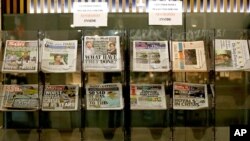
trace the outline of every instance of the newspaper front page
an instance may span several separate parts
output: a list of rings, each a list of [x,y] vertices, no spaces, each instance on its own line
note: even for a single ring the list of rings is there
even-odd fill
[[[79,86],[77,85],[46,85],[42,99],[42,110],[45,111],[74,111],[78,109],[78,96]]]
[[[167,109],[166,102],[165,92],[164,85],[160,84],[131,84],[130,89],[130,97],[131,109],[134,110],[154,110]]]
[[[19,110],[35,110],[39,108],[39,102],[38,89],[38,85],[32,84],[26,85],[4,85],[3,88],[2,107],[2,110],[14,109]]]
[[[64,72],[75,72],[76,70],[77,49],[77,40],[71,40],[57,41],[48,39],[44,39],[43,41],[42,48],[42,58],[41,67],[42,71],[47,72],[53,72],[57,73]]]
[[[198,84],[188,83],[174,82],[173,89],[173,109],[188,110],[195,110],[204,108],[208,108],[208,101],[207,88],[206,84]]]
[[[165,72],[170,70],[169,60],[168,43],[167,41],[134,41],[133,44],[133,71],[138,71],[149,72],[156,71],[161,72]]]
[[[104,71],[108,72],[113,71],[121,71],[121,62],[120,45],[119,36],[85,36],[84,41],[84,45],[83,64],[83,69],[85,72],[96,71]]]
[[[7,40],[6,42],[4,56],[2,70],[2,72],[6,72],[29,73],[37,72],[38,64],[38,42],[36,41],[31,41],[13,40]]]
[[[204,43],[203,41],[184,42],[179,42],[173,41],[172,44],[172,52],[173,70],[174,72],[179,71],[207,71],[207,65],[205,52]]]
[[[100,84],[86,85],[86,91],[87,105],[87,109],[90,110],[118,110],[123,108],[122,88],[122,85],[119,83],[109,83],[105,84]]]
[[[231,40],[219,39],[215,39],[215,70],[218,71],[230,71],[241,70],[250,69],[250,65],[249,63],[250,59],[249,54],[249,50],[247,40]]]

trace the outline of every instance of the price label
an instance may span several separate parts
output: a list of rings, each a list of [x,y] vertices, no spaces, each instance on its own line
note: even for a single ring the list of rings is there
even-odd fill
[[[182,25],[182,1],[171,1],[165,0],[167,1],[149,1],[149,25]]]
[[[74,2],[73,5],[73,26],[76,27],[94,27],[103,26],[107,26],[107,18],[108,13],[107,2]]]

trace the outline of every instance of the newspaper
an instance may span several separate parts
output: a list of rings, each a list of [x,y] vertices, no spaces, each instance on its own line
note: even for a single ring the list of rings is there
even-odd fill
[[[218,71],[228,71],[241,70],[248,69],[250,68],[250,64],[248,64],[246,63],[250,61],[248,45],[247,40],[233,40],[219,39],[215,39],[215,70]]]
[[[27,110],[35,110],[39,108],[39,104],[38,89],[38,85],[29,84],[26,85],[5,85],[4,84],[3,89],[2,106],[2,110],[15,109],[22,110],[20,109]]]
[[[130,89],[130,97],[131,109],[134,110],[138,110],[142,109],[147,110],[145,109],[154,110],[167,109],[166,105],[166,101],[164,85],[160,84],[131,84]]]
[[[76,70],[77,49],[77,40],[73,40],[57,41],[48,39],[44,39],[43,41],[42,48],[42,58],[41,67],[42,71],[47,72],[75,72]]]
[[[17,72],[28,73],[37,72],[38,64],[38,42],[36,41],[31,41],[13,40],[7,40],[6,43],[4,55],[2,70],[2,72]]]
[[[179,42],[173,41],[172,44],[172,55],[173,67],[173,71],[207,71],[206,55],[205,54],[204,42],[202,41],[184,42]]]
[[[208,108],[208,101],[207,88],[206,84],[200,84],[188,83],[174,82],[173,87],[173,109],[192,110],[194,110],[204,108]]]
[[[85,72],[94,71],[121,71],[121,62],[120,45],[119,36],[85,36],[84,42],[84,46],[83,65],[83,69]]]
[[[122,85],[119,83],[110,83],[106,84],[100,84],[86,85],[86,91],[87,105],[87,109],[90,110],[118,110],[123,108],[122,89]]]
[[[158,71],[165,72],[170,70],[169,60],[168,43],[167,41],[134,41],[133,44],[133,71],[142,71],[147,72]]]
[[[79,86],[77,85],[46,85],[42,99],[42,110],[45,111],[73,111],[78,109],[78,96]]]

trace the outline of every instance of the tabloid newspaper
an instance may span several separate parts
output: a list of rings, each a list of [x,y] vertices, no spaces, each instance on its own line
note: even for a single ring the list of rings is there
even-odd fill
[[[5,85],[4,84],[3,89],[2,106],[2,110],[14,109],[21,110],[35,110],[39,108],[39,102],[38,89],[38,85],[29,84],[26,85]]]
[[[182,42],[180,42],[172,41],[172,55],[173,67],[173,71],[207,71],[207,65],[205,52],[204,43],[203,41]]]
[[[38,42],[36,41],[31,41],[13,40],[7,40],[6,42],[4,56],[2,70],[4,72],[17,72],[28,73],[37,72],[38,64]]]
[[[134,41],[133,44],[133,71],[150,71],[150,72],[154,71],[158,71],[165,72],[170,70],[169,60],[168,43],[167,41]]]
[[[121,71],[121,62],[120,45],[119,36],[85,36],[84,43],[83,65],[83,69],[85,72],[94,71],[107,71],[105,72],[114,71]]]
[[[42,58],[41,67],[42,71],[47,72],[75,72],[76,70],[77,50],[77,40],[71,40],[57,41],[48,39],[44,39],[43,41],[42,48]]]
[[[108,83],[106,84],[100,84],[86,85],[86,90],[87,108],[89,110],[118,110],[123,108],[122,88],[122,85],[119,83]]]
[[[131,84],[130,89],[130,97],[131,109],[134,110],[145,109],[145,110],[149,109],[150,110],[167,109],[166,105],[166,101],[164,85],[160,84]]]
[[[79,86],[77,85],[46,85],[44,91],[42,99],[42,110],[45,111],[73,111],[78,109],[78,96]]]
[[[188,83],[174,82],[173,89],[173,109],[190,110],[195,110],[204,108],[208,108],[208,100],[207,89],[207,85],[205,84],[198,84]]]
[[[248,45],[247,40],[233,40],[219,39],[215,39],[215,70],[218,71],[230,71],[239,70],[250,69],[249,64],[246,63],[250,61]]]

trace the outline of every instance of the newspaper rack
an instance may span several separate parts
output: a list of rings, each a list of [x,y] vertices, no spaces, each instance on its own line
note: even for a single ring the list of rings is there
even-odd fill
[[[28,32],[30,39],[21,39],[17,38],[14,40],[27,41],[34,40],[38,43],[37,70],[31,73],[19,71],[15,72],[7,71],[2,71],[3,83],[2,87],[12,84],[38,84],[39,86],[54,85],[66,86],[67,85],[78,85],[79,89],[78,98],[75,99],[77,105],[72,109],[55,109],[47,110],[42,108],[43,98],[45,87],[38,90],[40,105],[36,108],[32,109],[27,109],[7,108],[3,107],[5,96],[1,95],[1,110],[7,118],[11,119],[13,113],[17,111],[25,114],[30,113],[34,113],[40,117],[37,128],[35,125],[31,128],[42,129],[49,127],[53,128],[47,119],[51,119],[51,122],[58,122],[53,115],[55,113],[61,116],[70,117],[74,125],[67,127],[74,128],[85,129],[93,127],[108,128],[112,129],[124,127],[124,132],[130,132],[132,128],[136,128],[140,126],[148,128],[147,125],[159,128],[166,128],[170,127],[171,132],[174,133],[174,128],[178,126],[178,122],[187,122],[180,118],[190,116],[190,123],[184,123],[191,127],[194,122],[198,126],[204,126],[205,128],[216,127],[215,123],[208,118],[215,116],[216,110],[216,103],[215,99],[217,95],[218,87],[216,75],[230,70],[226,69],[221,71],[217,70],[213,58],[216,52],[214,43],[215,43],[217,36],[211,35],[212,31],[204,29],[199,37],[190,37],[189,32],[193,34],[197,32],[192,30],[186,32],[182,31],[155,29],[132,29],[127,32],[126,30],[109,30],[99,29],[76,31],[49,31],[43,32],[39,31],[39,39],[35,39],[37,32]],[[116,61],[119,62],[113,70],[107,65],[101,66],[101,69],[89,68],[84,70],[84,46],[86,42],[84,37],[95,37],[96,33],[100,37],[114,37],[119,40],[120,48],[119,52],[120,56]],[[41,47],[43,39],[50,39],[58,41],[63,41],[79,39],[77,43],[77,54],[71,62],[76,62],[73,70],[68,71],[63,69],[58,70],[52,69],[50,70],[42,69],[41,64],[52,59],[42,59],[41,52]],[[193,43],[199,41],[204,42],[204,51],[206,53],[206,69],[202,70],[173,70],[173,43],[176,42],[180,43],[189,42]],[[159,43],[163,41],[166,45],[166,50],[162,53],[161,50],[157,50],[161,54],[167,54],[166,60],[168,63],[164,69],[160,69],[159,65],[151,64],[139,66],[134,63],[136,54],[134,47],[135,42]],[[101,86],[106,85],[115,85],[119,85],[119,106],[112,108],[108,107],[100,108],[91,108],[88,104],[88,97],[87,93],[88,86],[93,85]],[[175,107],[174,86],[177,84],[193,85],[196,86],[200,85],[204,86],[205,104],[202,108]],[[162,87],[157,94],[163,99],[161,105],[152,106],[151,99],[155,96],[139,98],[137,99],[147,99],[150,103],[145,102],[146,106],[133,106],[133,97],[131,87],[133,85],[150,87],[156,85]],[[248,71],[247,69],[231,70],[232,71]],[[5,41],[11,39],[6,33]],[[248,58],[245,66],[250,66]],[[196,116],[204,115],[206,116],[196,118]],[[226,40],[221,37],[217,38],[221,40]],[[23,79],[29,77],[29,81]],[[238,38],[229,40],[240,40]],[[92,118],[98,120],[93,122]],[[159,61],[164,62],[164,58]],[[2,66],[6,61],[2,61]],[[4,94],[2,89],[0,94]],[[209,101],[214,102],[209,105]],[[166,118],[171,120],[166,122]],[[244,77],[239,79],[245,80]],[[4,46],[1,51],[4,51]],[[69,62],[68,64],[74,64]],[[105,94],[109,93],[105,91]],[[103,119],[109,119],[104,121]]]

